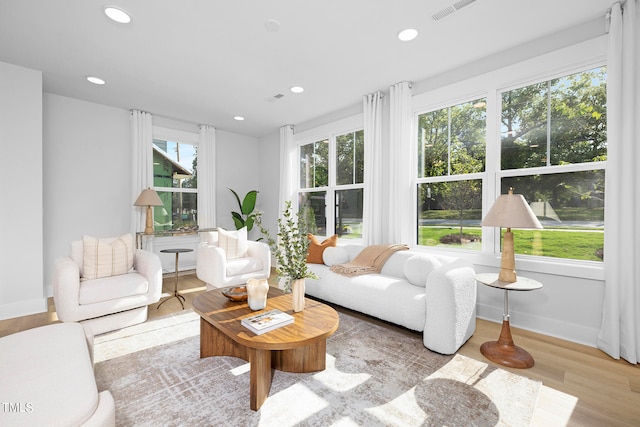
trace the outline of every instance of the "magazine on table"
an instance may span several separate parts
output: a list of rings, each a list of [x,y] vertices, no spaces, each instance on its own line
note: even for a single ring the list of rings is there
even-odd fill
[[[273,309],[241,320],[241,324],[256,334],[259,335],[286,325],[293,323],[294,317],[277,309]]]

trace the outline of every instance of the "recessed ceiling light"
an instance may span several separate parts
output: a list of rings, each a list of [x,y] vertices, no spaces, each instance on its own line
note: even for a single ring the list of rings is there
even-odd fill
[[[104,8],[105,14],[111,19],[116,22],[125,24],[131,22],[131,18],[126,12],[121,9],[112,6],[108,6]]]
[[[299,86],[292,86],[290,89],[291,92],[294,93],[300,93],[304,92],[304,88]]]
[[[105,80],[95,76],[87,76],[86,79],[90,82],[97,85],[102,85],[106,84],[106,82]]]
[[[241,116],[237,115],[239,116],[234,116],[234,120],[239,121],[244,121],[245,119],[245,117]]]
[[[409,29],[405,29],[399,32],[398,35],[398,39],[402,41],[410,41],[416,38],[418,34],[418,31],[414,29],[410,28]]]

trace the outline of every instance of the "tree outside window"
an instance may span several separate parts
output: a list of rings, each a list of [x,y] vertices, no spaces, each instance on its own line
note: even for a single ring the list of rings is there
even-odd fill
[[[501,171],[499,175],[502,194],[511,187],[525,197],[543,225],[543,230],[518,230],[517,237],[522,240],[515,243],[516,253],[585,260],[602,261],[604,240],[604,171],[607,154],[606,111],[606,67],[600,67],[502,93],[501,134]]]
[[[481,248],[482,182],[481,176],[485,169],[486,143],[486,99],[482,98],[418,115],[418,173],[417,196],[417,240],[419,245],[438,246],[453,246],[461,248],[478,250]]]

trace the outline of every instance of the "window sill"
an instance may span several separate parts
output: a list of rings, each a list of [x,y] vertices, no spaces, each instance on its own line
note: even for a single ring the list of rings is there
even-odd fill
[[[572,277],[605,281],[605,268],[603,262],[571,260],[567,259],[550,258],[529,256],[525,255],[516,255],[516,267],[518,271],[523,271],[560,276]],[[500,266],[501,254],[493,254],[470,251],[456,250],[445,250],[427,247],[416,247],[415,250],[431,251],[435,251],[447,256],[454,256],[465,259],[477,266],[489,267],[498,269]]]

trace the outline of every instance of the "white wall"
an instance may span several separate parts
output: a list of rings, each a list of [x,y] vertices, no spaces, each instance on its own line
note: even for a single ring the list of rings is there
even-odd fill
[[[269,230],[271,236],[276,236],[277,232],[277,220],[280,207],[279,205],[280,171],[280,135],[278,131],[263,137],[259,141],[259,156],[261,165],[259,179],[259,209],[263,211],[263,222]]]
[[[43,296],[42,282],[43,278],[43,244],[42,231],[43,227],[42,144],[42,72],[0,62],[0,141],[2,164],[3,184],[0,189],[0,320],[46,310],[46,300]]]
[[[217,225],[223,228],[235,230],[235,226],[230,211],[239,211],[236,199],[228,188],[234,189],[242,201],[246,193],[251,190],[260,190],[260,169],[263,165],[257,138],[242,135],[216,129],[216,209]],[[258,194],[256,208],[261,209],[263,194]],[[257,229],[253,229],[249,236],[253,239],[258,237]]]
[[[83,235],[106,237],[121,235],[130,232],[130,217],[133,201],[131,197],[131,160],[129,114],[127,110],[119,109],[51,94],[45,93],[43,106],[44,122],[44,240],[45,244],[44,271],[46,294],[51,295],[53,264],[56,259],[69,254],[71,241],[82,239]]]

